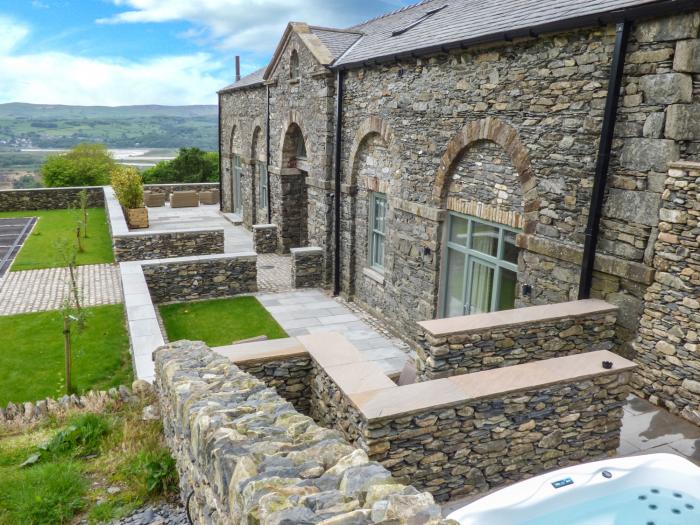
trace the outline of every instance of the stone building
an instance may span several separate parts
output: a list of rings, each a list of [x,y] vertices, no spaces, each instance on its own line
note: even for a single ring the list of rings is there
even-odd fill
[[[699,282],[697,172],[687,168],[683,186],[672,188],[681,201],[687,184],[692,202],[673,204],[686,210],[682,227],[672,228],[676,209],[663,204],[679,168],[668,169],[673,162],[700,160],[700,8],[696,1],[602,0],[506,1],[475,5],[472,0],[428,0],[344,30],[290,22],[268,66],[219,91],[223,210],[240,213],[245,226],[275,224],[279,252],[306,245],[323,249],[323,284],[379,316],[409,340],[417,336],[416,321],[558,302],[594,296],[621,307],[616,333],[619,351],[639,360],[638,392],[700,423],[700,359],[697,339]],[[659,275],[669,275],[660,260],[683,260],[683,274],[673,276],[677,298],[660,297]],[[678,306],[653,309],[646,302]]]

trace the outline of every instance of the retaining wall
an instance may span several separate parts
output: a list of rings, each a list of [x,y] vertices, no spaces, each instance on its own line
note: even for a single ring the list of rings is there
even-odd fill
[[[244,372],[226,358],[212,352],[201,343],[179,342],[159,348],[155,353],[157,386],[167,442],[177,462],[182,497],[189,500],[189,510],[195,523],[222,524],[289,524],[322,523],[341,525],[384,523],[400,524],[444,523],[431,495],[396,483],[384,467],[369,460],[365,452],[350,445],[339,432],[319,427],[310,417],[302,415],[263,382]]]
[[[614,346],[617,307],[600,300],[591,299],[580,301],[522,308],[498,312],[420,322],[417,368],[419,381],[513,365],[596,350],[611,350]]]
[[[194,300],[229,297],[245,293],[257,292],[257,281],[256,254],[251,252],[232,255],[212,255],[155,260],[142,263],[143,272],[153,301],[157,303],[168,302],[183,302]]]
[[[82,190],[86,190],[88,194],[88,207],[102,207],[104,203],[104,196],[103,187],[99,186],[81,187],[39,188],[8,190],[0,190],[0,211],[48,210],[57,209],[65,209],[71,206],[78,207],[78,195]]]

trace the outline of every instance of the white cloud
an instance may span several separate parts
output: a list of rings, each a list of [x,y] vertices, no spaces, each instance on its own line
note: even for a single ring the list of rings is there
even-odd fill
[[[114,4],[127,9],[110,18],[97,20],[101,23],[153,23],[185,21],[205,29],[212,42],[224,49],[236,49],[242,52],[268,53],[274,49],[286,25],[290,20],[307,22],[316,25],[342,27],[350,24],[370,8],[375,10],[395,6],[395,0],[373,1],[352,1],[340,6],[338,1],[320,0],[112,0]]]
[[[24,53],[14,51],[18,43],[29,34],[29,29],[6,17],[0,17],[0,32],[4,37],[0,46],[0,69],[2,76],[0,83],[0,102],[16,101],[55,104],[98,105],[162,104],[167,105],[206,104],[216,103],[216,91],[225,85],[224,75],[232,70],[232,64],[222,64],[205,53],[134,60],[110,58],[88,58],[60,52]]]

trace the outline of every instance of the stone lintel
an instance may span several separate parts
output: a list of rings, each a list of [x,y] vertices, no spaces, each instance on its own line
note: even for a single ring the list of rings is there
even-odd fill
[[[460,334],[466,334],[520,325],[541,324],[568,318],[581,318],[596,315],[616,312],[618,307],[598,299],[588,299],[575,301],[545,305],[541,305],[473,315],[447,318],[418,322],[419,326],[429,334],[435,337],[447,337]]]
[[[636,367],[634,363],[614,353],[603,350],[490,370],[396,387],[358,393],[349,397],[368,421],[408,416],[416,413],[488,398],[499,398],[513,392],[540,390],[557,384],[578,383],[593,378],[616,375],[631,371]],[[602,361],[611,361],[612,369],[603,369]]]
[[[519,234],[516,238],[516,243],[519,248],[567,262],[580,265],[582,260],[583,249],[579,246],[565,243],[537,235],[529,234]],[[655,272],[653,268],[641,263],[621,259],[610,255],[597,253],[595,261],[594,269],[601,272],[644,284],[652,284]]]

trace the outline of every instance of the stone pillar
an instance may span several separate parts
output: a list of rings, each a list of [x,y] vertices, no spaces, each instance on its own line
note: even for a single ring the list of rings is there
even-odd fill
[[[304,247],[302,248],[292,248],[290,251],[292,259],[292,284],[294,288],[310,288],[322,286],[323,272],[323,250],[319,247]]]
[[[654,282],[646,290],[643,316],[640,324],[639,335],[634,345],[636,361],[639,365],[634,382],[636,393],[700,426],[700,281],[700,162],[677,162],[670,165],[659,213],[659,233],[653,256],[655,273]]]
[[[272,253],[276,252],[278,244],[277,239],[277,233],[278,227],[274,224],[259,224],[253,225],[254,247],[256,253],[261,254]]]

